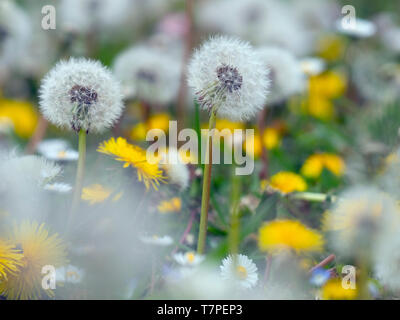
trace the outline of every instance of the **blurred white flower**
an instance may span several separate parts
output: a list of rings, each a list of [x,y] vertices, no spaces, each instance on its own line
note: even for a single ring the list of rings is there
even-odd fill
[[[132,47],[118,55],[114,63],[113,71],[115,75],[122,83],[124,88],[124,92],[126,96],[133,96],[148,103],[158,105],[166,105],[174,101],[177,96],[180,82],[181,68],[180,60],[172,57],[164,52],[148,46],[141,45]]]
[[[257,266],[253,262],[253,261],[246,256],[241,254],[235,256],[230,255],[223,260],[220,267],[221,273],[222,278],[227,281],[232,282],[241,287],[247,289],[254,287],[258,281]]]
[[[81,283],[85,275],[85,271],[82,269],[72,265],[68,265],[68,266],[61,267],[56,269],[56,282],[65,284],[66,283],[76,284]]]
[[[178,252],[173,255],[174,260],[180,265],[184,267],[191,267],[196,266],[202,262],[203,262],[205,258],[203,255],[199,255],[193,252],[185,252],[187,253]]]
[[[359,38],[367,38],[372,36],[376,34],[377,29],[375,24],[371,21],[363,19],[357,18],[356,19],[354,25],[355,26],[351,25],[343,24],[343,19],[341,18],[337,20],[335,25],[337,30],[338,31],[343,34],[354,37]]]
[[[50,140],[45,140],[39,143],[37,150],[41,155],[50,160],[57,161],[76,161],[79,157],[79,153],[75,150],[71,149],[68,142],[64,140],[58,139],[48,139]]]
[[[287,50],[277,47],[271,47],[266,46],[256,49],[265,66],[269,70],[270,86],[270,93],[268,97],[268,103],[271,104],[279,103],[293,95],[299,93],[305,89],[306,85],[306,79],[300,67],[298,60]]]
[[[85,33],[100,29],[110,28],[121,25],[129,19],[132,8],[132,0],[61,0],[60,4],[57,9],[57,13],[59,14],[60,23],[63,29],[79,33]]]
[[[72,186],[68,184],[62,183],[52,183],[50,184],[46,184],[44,187],[45,190],[50,191],[61,193],[68,193],[72,190]]]
[[[165,170],[167,176],[170,184],[174,184],[180,187],[181,191],[187,188],[189,184],[190,179],[190,175],[188,167],[183,161],[181,156],[176,148],[170,147],[165,151],[161,151],[160,154],[161,158],[160,165],[163,170]]]
[[[46,184],[50,182],[59,175],[61,174],[62,169],[56,164],[41,157],[35,156],[23,156],[21,157],[11,157],[10,159],[3,161],[0,167],[0,175],[2,178],[0,184],[5,188],[9,188],[14,185],[29,183],[33,183],[38,186],[42,187]]]
[[[212,107],[216,106],[218,116],[236,121],[240,121],[247,120],[253,117],[263,108],[266,101],[269,85],[268,72],[257,53],[248,43],[235,38],[220,36],[216,36],[211,38],[202,45],[200,49],[196,50],[190,62],[188,69],[188,83],[195,93],[198,101],[203,109],[210,111]]]
[[[70,60],[59,62],[46,76],[42,81],[40,92],[40,108],[45,117],[51,122],[59,127],[71,129],[77,131],[81,130],[99,132],[111,127],[121,114],[123,108],[122,95],[119,84],[113,77],[110,71],[103,66],[97,61],[88,60],[83,58],[79,59],[70,58]]]
[[[2,0],[0,3],[0,79],[6,76],[5,72],[11,67],[17,67],[16,63],[20,60],[26,52],[26,49],[28,45],[31,34],[31,23],[28,15],[12,1],[6,0]]]
[[[208,31],[225,33],[237,36],[247,40],[256,45],[273,45],[282,47],[297,55],[303,55],[309,53],[312,49],[312,44],[313,38],[304,25],[302,21],[292,7],[283,1],[267,0],[213,0],[211,1],[205,1],[200,3],[197,12],[200,27]]]
[[[308,76],[312,76],[321,74],[325,69],[326,68],[326,64],[324,60],[320,58],[316,57],[306,57],[300,60],[300,67],[303,72]]]
[[[147,244],[151,244],[161,246],[168,246],[174,243],[173,242],[173,238],[167,235],[163,236],[154,235],[152,236],[140,236],[139,238],[143,243]]]
[[[376,246],[380,238],[392,228],[399,226],[400,220],[400,215],[395,201],[389,195],[382,193],[381,190],[370,187],[356,186],[342,193],[339,197],[338,203],[334,205],[332,210],[327,212],[324,218],[324,227],[327,231],[331,231],[331,246],[338,252],[344,256],[354,256],[363,259],[369,259],[370,253]]]

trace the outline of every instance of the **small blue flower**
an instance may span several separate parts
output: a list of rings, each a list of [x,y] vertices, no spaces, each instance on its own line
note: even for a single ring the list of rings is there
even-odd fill
[[[315,286],[320,287],[326,283],[329,279],[331,275],[329,270],[320,268],[316,268],[318,269],[313,270],[309,281],[310,281],[311,284]]]

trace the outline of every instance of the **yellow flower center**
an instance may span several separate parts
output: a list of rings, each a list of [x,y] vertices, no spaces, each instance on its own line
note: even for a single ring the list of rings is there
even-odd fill
[[[189,252],[188,254],[187,252],[187,260],[190,262],[188,263],[193,263],[195,259],[195,254],[193,252]]]
[[[236,271],[237,276],[242,280],[246,279],[248,274],[246,268],[242,266],[237,266]]]
[[[64,150],[60,151],[59,151],[57,155],[59,158],[65,158],[66,156],[66,151],[62,151]]]

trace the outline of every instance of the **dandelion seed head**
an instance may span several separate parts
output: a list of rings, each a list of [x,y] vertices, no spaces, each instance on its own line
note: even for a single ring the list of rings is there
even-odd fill
[[[242,121],[252,118],[257,112],[263,108],[267,96],[269,83],[267,68],[263,68],[263,64],[256,52],[248,43],[232,37],[220,36],[209,38],[193,55],[188,68],[188,81],[189,85],[193,90],[201,107],[206,110],[210,111],[213,106],[217,106],[217,113],[219,117],[226,118],[235,121]]]
[[[266,46],[256,49],[265,65],[270,71],[270,93],[268,99],[268,104],[275,104],[283,101],[293,95],[302,92],[306,86],[306,79],[297,60],[294,55],[287,50],[277,47],[271,47]]]
[[[40,92],[40,108],[44,116],[51,122],[59,127],[77,131],[81,130],[97,132],[101,132],[111,127],[122,113],[123,106],[121,90],[119,84],[113,77],[110,71],[100,64],[99,62],[82,58],[78,59],[72,58],[70,60],[59,62],[46,76],[42,81]]]
[[[171,55],[146,45],[138,45],[130,48],[118,55],[114,63],[113,70],[116,77],[120,80],[124,87],[124,91],[127,96],[133,96],[140,100],[151,104],[164,106],[172,102],[177,96],[179,87],[181,70],[181,64]]]

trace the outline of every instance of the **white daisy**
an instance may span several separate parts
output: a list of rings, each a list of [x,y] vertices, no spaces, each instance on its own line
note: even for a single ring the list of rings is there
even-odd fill
[[[180,265],[184,267],[191,267],[196,266],[202,262],[206,258],[202,255],[197,255],[197,254],[193,252],[188,252],[184,253],[178,252],[180,253],[175,253],[173,256],[174,260]]]
[[[66,283],[76,284],[81,283],[85,275],[85,271],[82,269],[72,265],[68,265],[68,266],[61,267],[56,269],[56,282],[59,283],[65,284]]]
[[[52,183],[50,184],[46,184],[44,187],[45,190],[50,191],[61,193],[68,193],[72,190],[72,186],[68,184],[64,183]]]
[[[375,24],[371,21],[366,20],[358,18],[356,18],[354,25],[352,24],[346,24],[345,21],[341,18],[336,21],[335,25],[337,30],[338,31],[343,34],[351,36],[358,38],[367,38],[372,36],[376,34],[377,29]]]
[[[325,69],[326,68],[326,64],[324,60],[320,58],[316,57],[306,57],[300,60],[300,67],[303,72],[308,76],[312,76],[321,74]]]
[[[75,161],[79,158],[79,154],[77,151],[70,148],[68,143],[64,140],[58,139],[50,139],[41,142],[38,146],[38,152],[46,158],[50,160],[57,161]]]
[[[198,101],[203,109],[210,111],[212,107],[216,107],[218,116],[236,121],[248,120],[256,115],[264,106],[266,99],[269,85],[268,72],[260,58],[254,49],[248,43],[235,38],[220,36],[212,37],[202,45],[200,49],[196,50],[190,62],[188,69],[188,83],[195,93]]]
[[[247,289],[254,287],[258,281],[257,266],[253,262],[253,261],[246,256],[241,254],[235,256],[230,255],[223,260],[220,267],[221,275],[224,280],[232,282],[241,287]]]
[[[170,147],[165,152],[160,152],[161,158],[160,164],[161,168],[165,171],[170,183],[179,186],[182,191],[187,188],[189,184],[190,179],[190,175],[188,167],[183,161],[181,156],[180,156],[179,152],[176,148]]]
[[[269,47],[265,46],[258,49],[257,51],[269,72],[270,84],[270,93],[268,99],[268,104],[273,104],[281,102],[291,96],[300,92],[305,89],[305,77],[296,58],[288,51],[277,47]]]
[[[77,131],[81,130],[99,132],[111,127],[121,114],[123,108],[122,95],[119,84],[114,79],[110,71],[103,66],[98,61],[94,61],[82,58],[78,59],[71,58],[70,60],[59,62],[47,75],[42,81],[40,92],[40,108],[45,117],[51,122],[59,127],[71,129]]]
[[[122,83],[124,87],[124,92],[126,96],[133,96],[148,103],[158,105],[166,105],[172,102],[177,96],[179,88],[181,71],[181,66],[180,62],[164,52],[148,46],[140,45],[130,48],[122,53],[116,58],[113,69],[115,75]]]
[[[163,236],[154,235],[152,236],[142,236],[139,238],[143,243],[147,244],[151,244],[161,246],[168,246],[174,243],[173,242],[173,238],[167,235]]]

